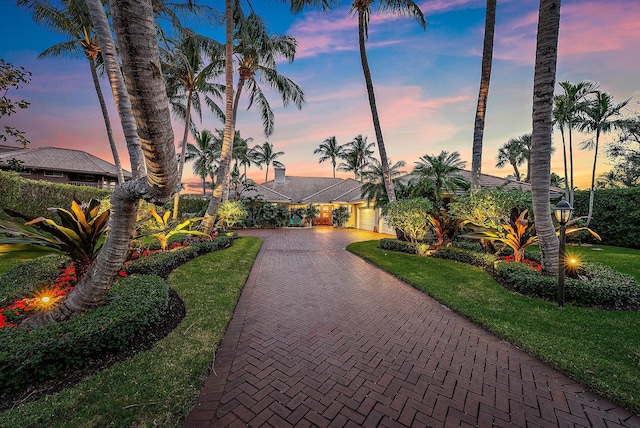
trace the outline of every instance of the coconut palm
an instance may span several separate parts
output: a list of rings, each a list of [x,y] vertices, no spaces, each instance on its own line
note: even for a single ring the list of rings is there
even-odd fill
[[[390,173],[389,164],[377,110],[373,84],[367,57],[365,43],[368,38],[368,26],[372,12],[371,7],[373,0],[355,0],[351,5],[350,14],[357,14],[358,22],[359,45],[361,62],[373,121],[382,168],[384,172],[384,182],[388,197],[390,201],[395,201],[396,197]],[[411,0],[393,1],[395,0],[380,0],[378,3],[378,10],[384,13],[390,13],[407,16],[417,19],[422,27],[426,29],[426,23],[424,15],[417,4]]]
[[[384,183],[384,175],[380,161],[374,158],[362,172],[362,177],[364,181],[361,190],[361,196],[366,198],[368,202],[374,201],[376,206],[383,206],[389,202],[387,197],[386,190]],[[406,161],[400,161],[391,165],[390,170],[391,176],[394,181],[394,185],[397,184],[397,178],[405,174],[405,171],[400,169],[406,166]]]
[[[53,3],[38,1],[23,1],[18,4],[32,10],[35,22],[41,24],[56,32],[66,36],[68,40],[56,44],[43,51],[37,58],[55,57],[64,56],[78,57],[82,55],[87,59],[104,121],[109,144],[117,171],[119,185],[124,182],[124,176],[112,129],[110,118],[98,77],[98,63],[102,61],[100,54],[100,48],[86,4],[84,0],[71,0],[63,3],[58,9]]]
[[[527,155],[530,151],[531,134],[525,134],[519,137],[511,139],[500,148],[499,148],[496,160],[496,168],[502,168],[508,164],[511,165],[514,170],[515,177],[517,181],[521,181],[521,174],[518,168],[520,166],[526,161],[528,161],[528,157]]]
[[[595,91],[593,100],[585,105],[582,111],[584,114],[580,128],[582,131],[591,132],[595,134],[593,139],[588,141],[582,145],[582,148],[590,149],[594,149],[594,158],[592,172],[587,226],[591,220],[593,209],[595,182],[596,176],[595,177],[600,138],[602,134],[607,134],[617,129],[623,129],[628,122],[621,118],[622,114],[621,111],[629,102],[630,98],[614,105],[613,96],[607,92]]]
[[[193,173],[202,178],[202,185],[203,195],[206,194],[206,178],[213,173],[214,160],[217,156],[214,144],[214,137],[210,130],[206,130],[194,133],[195,144],[189,143],[188,142],[185,157],[185,162],[189,162],[193,161]]]
[[[543,270],[547,272],[557,272],[559,242],[555,230],[550,213],[551,211],[549,195],[550,187],[550,162],[552,150],[551,138],[553,127],[552,119],[553,99],[553,91],[555,86],[558,36],[559,30],[561,0],[540,0],[537,33],[536,56],[534,76],[532,121],[533,127],[530,161],[531,165],[530,181],[532,190],[532,197],[536,227],[541,249]]]
[[[572,130],[580,125],[580,118],[581,110],[587,102],[587,97],[596,91],[598,84],[588,81],[582,81],[575,85],[567,81],[559,83],[564,93],[554,96],[554,103],[553,116],[554,124],[560,129],[563,146],[563,151],[565,182],[565,187],[568,201],[572,206],[574,201],[573,156]],[[568,131],[568,142],[569,154],[567,163],[567,154],[565,138],[565,127]]]
[[[202,111],[202,98],[211,111],[220,118],[224,118],[224,114],[217,105],[212,97],[221,98],[221,85],[210,81],[221,74],[220,44],[212,39],[199,35],[187,30],[183,30],[181,38],[177,41],[168,41],[173,49],[162,51],[163,57],[163,73],[165,77],[167,91],[174,113],[185,122],[178,168],[178,174],[181,180],[184,166],[189,129],[193,127],[192,118],[192,109],[201,119]],[[173,219],[177,218],[180,190],[174,196],[174,204]]]
[[[148,173],[146,177],[126,182],[116,188],[111,197],[112,208],[109,223],[109,233],[94,264],[71,292],[50,311],[29,318],[29,323],[36,324],[66,319],[83,311],[101,305],[125,259],[135,225],[138,203],[141,197],[150,202],[161,204],[169,199],[178,181],[169,104],[160,69],[160,63],[153,19],[153,9],[149,3],[125,0],[114,3],[112,9],[113,24],[119,44],[122,67],[117,66],[111,33],[101,2],[97,0],[86,0],[98,35],[102,52],[109,54],[104,58],[108,63],[109,77],[117,97],[127,96],[120,85],[122,78],[111,74],[121,72],[126,76],[131,100],[131,109],[118,105],[123,121],[136,123],[142,144]]]
[[[313,154],[320,154],[319,163],[329,160],[331,161],[333,169],[333,176],[335,179],[336,167],[336,161],[338,158],[342,158],[344,151],[344,146],[338,144],[335,135],[326,139],[314,150]]]
[[[374,158],[372,157],[373,153],[372,147],[374,146],[374,143],[367,143],[367,138],[359,134],[350,142],[345,145],[342,158],[345,162],[338,165],[338,171],[353,172],[356,180],[362,181],[362,172],[366,167]],[[386,181],[385,182],[385,188],[387,188]]]
[[[483,49],[480,86],[477,105],[474,129],[474,133],[472,151],[472,185],[474,189],[480,189],[480,182],[482,155],[483,139],[485,124],[485,115],[491,74],[495,24],[496,16],[496,6],[497,0],[487,0],[485,22]]]
[[[275,152],[272,143],[266,142],[261,145],[256,145],[253,149],[254,154],[253,159],[254,163],[261,169],[264,164],[266,166],[265,181],[266,182],[268,178],[269,165],[273,165],[275,167],[282,167],[285,165],[276,159],[280,156],[284,155],[285,153],[281,151]]]
[[[460,189],[465,189],[469,187],[469,182],[459,174],[466,166],[466,162],[460,159],[460,154],[456,151],[450,153],[443,150],[440,154],[435,156],[426,154],[417,161],[413,171],[421,180],[431,180],[435,191],[436,205],[442,205],[442,192],[454,192]]]

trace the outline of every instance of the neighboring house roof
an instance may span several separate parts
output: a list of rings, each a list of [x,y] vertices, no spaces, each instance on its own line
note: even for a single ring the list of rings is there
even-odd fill
[[[64,171],[76,173],[93,174],[115,177],[117,177],[117,169],[114,165],[84,151],[69,149],[50,147],[42,147],[44,148],[26,149],[19,148],[11,151],[0,150],[0,161],[7,161],[13,158],[22,162],[24,168],[32,169],[58,171]],[[131,172],[124,171],[125,178],[132,178]]]

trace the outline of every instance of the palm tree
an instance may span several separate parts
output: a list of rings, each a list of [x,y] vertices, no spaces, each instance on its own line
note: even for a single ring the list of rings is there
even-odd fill
[[[218,117],[223,118],[223,113],[212,98],[221,96],[221,86],[210,81],[221,73],[219,55],[220,45],[212,39],[184,30],[180,39],[176,42],[168,42],[174,45],[173,50],[163,50],[163,73],[165,77],[167,90],[175,114],[184,120],[185,124],[181,146],[182,148],[179,159],[178,174],[181,180],[184,166],[189,129],[193,127],[191,115],[193,110],[201,117],[202,112],[201,95],[206,104]],[[180,190],[174,196],[174,204],[173,219],[177,218]]]
[[[372,157],[373,153],[372,147],[374,146],[374,143],[367,143],[367,138],[359,134],[350,142],[345,145],[342,158],[346,161],[337,166],[339,171],[354,172],[355,179],[362,181],[362,172],[366,167],[374,158]],[[386,181],[385,182],[385,188],[387,188]]]
[[[552,220],[549,194],[550,188],[550,162],[552,150],[551,138],[553,126],[552,120],[553,98],[556,74],[558,34],[559,30],[561,0],[540,0],[537,33],[536,56],[534,77],[532,122],[533,126],[530,160],[531,166],[530,178],[536,230],[540,243],[543,270],[550,273],[557,272],[558,255],[559,243]]]
[[[621,111],[628,103],[630,99],[625,100],[618,104],[614,104],[612,95],[606,92],[596,91],[594,99],[585,105],[583,109],[584,116],[580,128],[583,131],[596,133],[593,139],[583,144],[583,148],[594,149],[594,158],[592,172],[587,226],[591,220],[593,209],[595,182],[595,176],[600,137],[603,134],[607,134],[616,129],[623,129],[627,121],[623,119],[614,119],[621,116]]]
[[[362,186],[361,191],[361,196],[366,198],[368,202],[374,201],[376,206],[383,206],[389,202],[384,184],[384,174],[382,170],[382,166],[380,161],[374,158],[362,172],[362,177],[365,182]],[[394,181],[395,186],[398,178],[406,173],[400,169],[406,166],[406,161],[400,161],[391,165],[390,170],[391,176]]]
[[[595,92],[598,86],[595,82],[582,81],[575,85],[566,81],[559,83],[564,92],[554,97],[553,119],[556,126],[560,129],[563,146],[563,151],[565,182],[565,187],[569,203],[573,206],[574,196],[573,161],[572,131],[580,122],[580,115],[585,103],[587,103],[586,97]],[[567,167],[567,155],[565,139],[565,126],[568,130],[569,140],[568,144],[569,148],[569,154],[568,159],[569,167]]]
[[[520,166],[526,161],[528,161],[528,154],[530,150],[527,146],[530,146],[531,134],[525,134],[519,137],[511,139],[500,148],[499,148],[496,160],[496,168],[502,168],[508,164],[513,167],[516,180],[521,182],[521,174],[518,168]]]
[[[389,201],[395,201],[396,197],[390,173],[389,164],[378,115],[372,79],[367,57],[365,43],[368,38],[368,26],[371,15],[371,5],[374,0],[356,0],[352,3],[350,13],[357,14],[358,20],[360,57],[368,95],[381,163],[384,174],[384,181]],[[417,4],[411,0],[393,1],[395,0],[380,0],[378,3],[378,8],[381,12],[398,14],[416,18],[423,28],[426,28],[426,23],[424,15]]]
[[[169,104],[161,73],[152,7],[149,3],[132,0],[124,0],[114,3],[112,9],[113,24],[119,44],[122,67],[117,66],[111,33],[101,2],[97,0],[87,0],[102,51],[108,63],[109,77],[116,96],[129,98],[128,94],[119,92],[123,89],[121,76],[113,76],[121,71],[127,79],[131,103],[131,110],[117,103],[123,122],[136,122],[144,152],[148,173],[146,177],[126,182],[116,188],[111,197],[111,214],[109,220],[109,233],[93,265],[63,301],[48,312],[43,312],[37,317],[29,317],[29,323],[38,324],[66,319],[83,311],[101,305],[125,259],[135,225],[138,203],[141,197],[150,202],[162,204],[169,199],[178,181]]]
[[[64,2],[63,7],[59,9],[54,5],[48,2],[32,1],[26,1],[18,3],[33,10],[33,17],[36,22],[66,36],[68,40],[49,47],[38,56],[39,60],[46,57],[58,57],[64,55],[75,57],[82,55],[88,60],[90,70],[95,90],[97,95],[105,125],[108,140],[117,172],[119,185],[124,182],[124,176],[118,152],[114,139],[110,118],[98,77],[97,64],[102,61],[100,54],[100,48],[97,38],[94,33],[93,26],[86,3],[82,0],[72,0]]]
[[[329,160],[331,160],[332,165],[333,169],[333,176],[335,179],[336,167],[336,160],[343,157],[344,150],[344,146],[338,144],[335,135],[326,139],[314,150],[313,154],[320,154],[319,163]]]
[[[253,162],[262,170],[262,165],[266,165],[265,182],[267,181],[268,175],[269,165],[273,165],[275,167],[283,167],[284,165],[276,159],[280,156],[284,155],[285,153],[281,151],[275,152],[272,144],[266,142],[261,145],[256,145],[253,149],[254,153],[254,157]]]
[[[483,49],[481,72],[481,78],[475,120],[472,153],[472,186],[475,190],[480,188],[480,182],[482,155],[483,139],[485,120],[486,107],[489,89],[492,64],[495,22],[496,18],[496,6],[497,0],[487,0]]]
[[[193,173],[202,178],[202,185],[203,195],[206,195],[206,178],[212,174],[214,161],[216,154],[214,144],[214,137],[211,131],[205,129],[199,133],[197,130],[194,136],[196,144],[188,143],[187,146],[185,158],[185,162],[194,161],[193,166]]]
[[[435,191],[436,205],[442,205],[442,195],[444,191],[453,192],[461,188],[465,189],[469,187],[469,183],[458,173],[466,167],[466,162],[460,159],[460,154],[456,151],[450,153],[446,151],[442,151],[439,155],[435,156],[427,154],[421,157],[419,161],[415,162],[416,165],[413,170],[414,174],[418,175],[421,180],[432,180]]]

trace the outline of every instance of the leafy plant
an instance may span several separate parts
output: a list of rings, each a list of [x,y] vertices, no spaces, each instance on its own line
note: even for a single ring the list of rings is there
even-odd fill
[[[393,228],[400,230],[409,241],[415,244],[425,238],[428,230],[428,217],[433,208],[432,202],[425,198],[416,198],[412,199],[405,199],[392,202],[385,206],[383,215],[388,225]]]
[[[308,205],[308,206],[304,208],[303,213],[304,218],[308,226],[310,227],[313,225],[313,221],[319,217],[320,211],[318,206],[315,206],[311,204]]]
[[[142,221],[143,236],[147,235],[155,237],[160,242],[162,251],[167,251],[169,239],[173,236],[180,234],[188,234],[200,236],[210,239],[208,234],[195,230],[191,229],[194,223],[202,220],[202,217],[188,219],[182,223],[176,224],[171,220],[171,211],[167,210],[161,217],[157,212],[153,206],[148,209],[151,217]]]
[[[218,210],[218,221],[222,226],[223,231],[228,229],[226,228],[232,227],[236,225],[241,223],[245,219],[247,215],[247,211],[242,203],[237,201],[226,201],[221,204]]]
[[[333,224],[337,227],[343,227],[349,219],[350,215],[348,207],[344,206],[340,206],[332,211],[332,220]]]
[[[440,210],[429,215],[427,218],[437,238],[437,247],[445,246],[450,246],[453,238],[460,230],[464,222],[462,219],[457,219],[449,216],[445,209],[440,209]]]
[[[100,201],[93,199],[88,204],[80,205],[77,201],[72,201],[70,210],[59,208],[49,208],[60,217],[60,225],[51,219],[40,217],[31,220],[25,215],[9,210],[4,210],[10,215],[27,221],[23,224],[12,221],[0,221],[0,239],[0,257],[31,258],[54,253],[62,253],[70,256],[77,265],[78,276],[81,277],[97,255],[101,246],[101,238],[107,228],[109,211],[100,212]]]

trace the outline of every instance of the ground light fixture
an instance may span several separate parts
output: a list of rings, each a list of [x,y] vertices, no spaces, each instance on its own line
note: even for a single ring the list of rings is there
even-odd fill
[[[565,255],[566,233],[566,225],[572,214],[573,209],[569,203],[563,198],[555,207],[554,210],[555,217],[560,226],[560,242],[559,251],[558,274],[558,284],[557,301],[559,306],[564,306],[564,297],[565,268]]]

